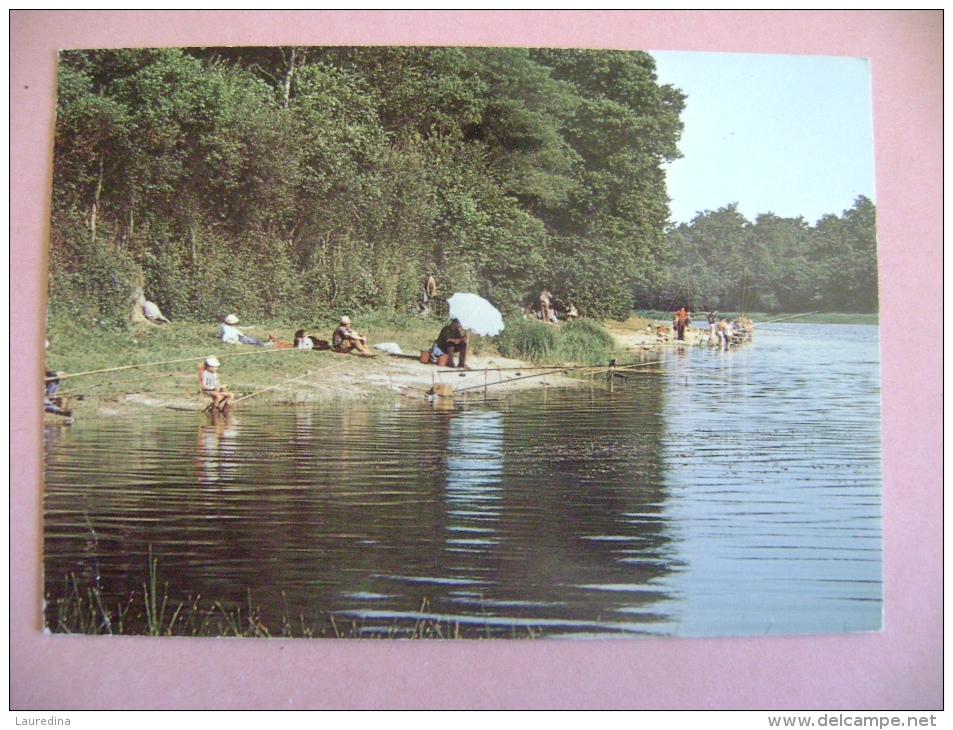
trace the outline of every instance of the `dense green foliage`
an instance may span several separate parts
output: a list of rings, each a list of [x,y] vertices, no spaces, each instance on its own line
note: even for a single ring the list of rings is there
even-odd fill
[[[862,196],[842,216],[826,215],[813,227],[801,218],[782,218],[772,214],[759,215],[753,223],[746,220],[735,205],[698,214],[693,220],[670,231],[668,241],[670,267],[665,278],[642,291],[638,301],[641,307],[668,311],[674,306],[684,305],[694,309],[777,312],[835,311],[840,312],[876,312],[878,307],[875,208],[870,200]]]
[[[426,276],[435,273],[442,295],[469,290],[487,297],[507,314],[516,314],[546,288],[560,309],[570,300],[588,317],[625,319],[633,308],[714,307],[723,309],[876,311],[877,304],[874,205],[864,197],[840,216],[827,215],[814,225],[765,213],[750,223],[732,206],[699,214],[690,224],[670,228],[663,164],[677,158],[685,96],[674,87],[658,84],[653,58],[645,52],[555,49],[399,47],[288,47],[65,51],[60,56],[54,163],[49,289],[51,317],[119,325],[128,321],[130,296],[138,286],[174,321],[211,322],[230,312],[310,326],[345,312],[415,313]]]
[[[683,94],[657,82],[652,57],[643,52],[416,47],[71,50],[61,53],[56,128],[50,284],[50,312],[120,323],[128,312],[129,294],[140,285],[172,320],[210,321],[234,310],[247,317],[282,317],[307,324],[317,317],[362,310],[414,311],[426,275],[435,272],[443,294],[459,291],[479,292],[507,312],[517,312],[546,287],[592,316],[627,316],[635,287],[658,277],[668,211],[662,164],[677,157]]]

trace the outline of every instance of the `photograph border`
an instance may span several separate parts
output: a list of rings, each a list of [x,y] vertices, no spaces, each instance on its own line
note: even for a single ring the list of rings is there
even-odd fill
[[[11,11],[10,350],[10,560],[10,708],[14,710],[133,709],[773,709],[942,710],[942,332],[933,333],[933,311],[942,312],[942,11],[429,11]],[[873,89],[882,374],[884,558],[884,631],[866,634],[795,637],[508,642],[426,642],[112,638],[51,636],[42,630],[42,414],[37,399],[41,390],[57,51],[64,48],[301,45],[465,45],[581,47],[856,56],[870,58]]]

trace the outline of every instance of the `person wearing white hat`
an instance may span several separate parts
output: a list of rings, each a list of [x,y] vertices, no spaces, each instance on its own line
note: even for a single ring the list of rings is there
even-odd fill
[[[365,335],[357,333],[351,329],[351,319],[346,315],[341,318],[339,326],[334,332],[332,338],[332,348],[335,352],[344,353],[348,353],[355,350],[365,357],[374,357],[375,353],[371,352],[367,345],[367,339]]]
[[[255,338],[247,336],[240,332],[235,326],[239,320],[235,314],[230,314],[225,317],[221,327],[221,340],[227,344],[236,344],[240,343],[253,345],[265,348],[266,344]]]
[[[202,393],[212,399],[212,410],[219,409],[223,411],[229,408],[234,397],[233,393],[227,389],[225,385],[219,383],[217,374],[217,370],[220,365],[219,361],[216,357],[212,356],[205,360],[200,374]]]

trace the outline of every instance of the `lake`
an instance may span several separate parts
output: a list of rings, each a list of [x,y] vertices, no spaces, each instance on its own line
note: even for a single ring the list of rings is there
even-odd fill
[[[116,629],[120,614],[128,634],[147,630],[151,553],[157,595],[168,600],[167,618],[183,602],[197,615],[239,615],[266,635],[406,636],[428,631],[467,638],[701,636],[821,633],[879,630],[882,624],[882,542],[879,343],[877,326],[775,324],[759,328],[753,344],[729,351],[666,348],[655,363],[607,383],[603,377],[571,389],[541,389],[502,396],[476,391],[452,402],[298,407],[251,402],[236,407],[229,419],[179,411],[86,420],[45,429],[44,557],[47,625],[56,631],[65,595],[94,589]]]

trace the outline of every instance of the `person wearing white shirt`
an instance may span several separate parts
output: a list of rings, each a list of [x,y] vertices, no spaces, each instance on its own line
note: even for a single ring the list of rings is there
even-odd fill
[[[263,342],[255,338],[247,336],[240,332],[235,326],[239,320],[237,316],[233,314],[228,314],[221,325],[221,340],[227,344],[248,344],[263,347],[267,346]]]

